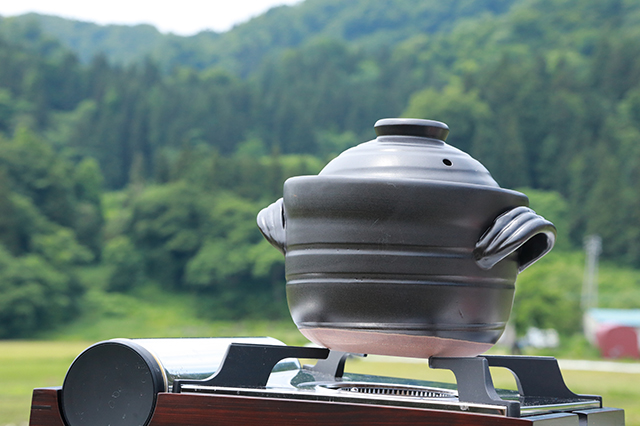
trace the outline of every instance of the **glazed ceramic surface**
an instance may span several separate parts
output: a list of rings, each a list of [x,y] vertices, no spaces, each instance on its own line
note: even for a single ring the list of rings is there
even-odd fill
[[[348,150],[329,163],[317,176],[294,177],[284,183],[284,197],[258,214],[258,224],[265,237],[285,255],[288,302],[293,320],[304,335],[314,342],[332,349],[350,352],[418,357],[441,356],[471,356],[484,352],[498,340],[510,315],[517,274],[551,249],[555,240],[555,226],[527,207],[528,199],[524,194],[500,188],[483,165],[467,154],[445,143],[449,129],[444,123],[414,119],[387,119],[376,122],[377,138]]]

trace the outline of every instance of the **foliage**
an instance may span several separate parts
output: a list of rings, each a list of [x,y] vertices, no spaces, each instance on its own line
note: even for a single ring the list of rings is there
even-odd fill
[[[317,173],[328,160],[346,148],[374,137],[372,125],[379,118],[400,115],[440,120],[450,124],[449,142],[480,160],[503,187],[520,188],[529,195],[532,207],[558,225],[557,252],[524,273],[519,279],[514,316],[519,327],[552,325],[568,335],[580,329],[579,297],[581,265],[571,253],[580,248],[584,235],[596,233],[603,237],[603,260],[640,268],[640,144],[640,3],[636,0],[507,0],[446,2],[410,0],[308,0],[294,6],[277,8],[224,34],[205,32],[192,37],[161,35],[151,27],[104,27],[39,16],[0,19],[0,240],[5,258],[37,265],[33,281],[44,295],[49,287],[68,299],[80,265],[94,265],[105,273],[101,286],[88,279],[89,295],[98,287],[114,297],[152,281],[171,290],[199,295],[199,311],[212,318],[268,315],[276,318],[284,312],[283,258],[262,239],[254,224],[256,212],[282,195],[283,180],[293,175]],[[620,276],[603,286],[602,306],[631,307],[638,305],[638,280]],[[36,312],[58,309],[53,295],[28,314],[35,318],[26,329],[11,328],[11,333],[28,333],[39,321]]]
[[[518,276],[516,284],[516,293],[511,318],[515,323],[518,334],[523,335],[529,327],[548,328],[555,328],[562,334],[564,339],[582,331],[582,315],[580,303],[585,267],[584,253],[575,250],[569,251],[555,249]],[[603,308],[636,309],[640,304],[640,274],[637,270],[609,262],[601,262],[599,266],[598,283],[598,306]]]
[[[580,307],[580,293],[582,285],[583,265],[575,261],[575,254],[571,254],[574,261],[568,256],[552,252],[520,275],[516,284],[516,295],[512,315],[516,328],[523,335],[529,327],[545,328],[555,328],[560,333],[566,336],[581,330],[582,318]]]
[[[203,239],[202,231],[206,224],[207,207],[206,200],[201,199],[197,190],[181,182],[175,184],[149,188],[141,194],[133,203],[131,221],[128,227],[127,231],[136,247],[145,253],[146,271],[153,277],[170,286],[180,286],[182,282],[183,270],[188,259],[199,250]]]
[[[527,195],[530,203],[530,207],[543,217],[550,221],[556,226],[557,236],[554,251],[565,250],[572,248],[571,242],[569,236],[569,232],[571,221],[569,206],[567,202],[562,195],[554,191],[549,191],[537,190],[530,188],[518,188],[517,190]]]
[[[103,257],[103,263],[110,266],[112,269],[109,279],[107,289],[111,291],[121,292],[129,290],[139,285],[142,281],[144,277],[144,267],[142,257],[128,237],[121,235],[108,241],[104,248]]]
[[[74,276],[59,270],[42,257],[36,254],[32,254],[20,257],[14,257],[0,245],[0,316],[0,338],[6,338],[17,337],[34,333],[37,330],[49,328],[72,318],[78,311],[82,293],[82,288]]]
[[[413,1],[340,3],[320,0],[278,9],[222,35],[178,39],[170,36],[178,51],[197,51],[200,42],[210,45],[220,66],[188,68],[189,60],[179,61],[165,74],[165,67],[145,58],[123,68],[98,55],[84,69],[58,46],[48,55],[33,57],[28,52],[41,52],[50,40],[35,24],[40,19],[47,31],[65,26],[64,21],[40,18],[23,25],[20,19],[2,21],[7,28],[15,28],[3,46],[9,69],[17,71],[0,79],[4,88],[2,121],[11,133],[20,119],[47,131],[58,147],[79,158],[94,157],[105,175],[107,188],[125,188],[132,180],[166,182],[177,178],[166,174],[168,169],[189,180],[225,181],[241,195],[256,199],[263,190],[234,184],[239,178],[251,181],[249,161],[226,165],[234,151],[244,158],[269,153],[306,153],[327,158],[344,147],[372,137],[371,124],[380,117],[400,115],[438,119],[451,124],[450,143],[481,159],[502,186],[551,190],[560,193],[569,205],[568,237],[573,246],[580,246],[583,235],[597,232],[604,237],[604,255],[640,266],[640,210],[634,190],[638,179],[638,97],[637,28],[640,6],[634,2],[517,1],[469,2],[446,4]],[[270,47],[253,56],[255,33],[270,35],[260,39]],[[298,24],[287,26],[288,35],[274,23],[285,19]],[[244,56],[251,67],[229,65]],[[100,243],[80,237],[96,253]],[[48,88],[51,81],[57,81],[56,90]]]
[[[319,36],[337,38],[354,43],[379,45],[399,41],[421,32],[434,33],[440,31],[449,31],[457,20],[485,14],[501,14],[506,12],[515,0],[495,0],[479,2],[453,2],[402,0],[363,0],[344,2],[337,0],[308,0],[294,6],[279,6],[222,34],[205,31],[190,37],[180,37],[170,34],[163,35],[147,24],[130,27],[118,25],[102,26],[86,22],[71,21],[52,16],[29,14],[0,21],[0,35],[3,28],[6,35],[38,32],[58,40],[77,53],[84,62],[88,62],[99,53],[105,52],[113,63],[133,63],[144,57],[151,57],[167,71],[178,65],[201,69],[221,65],[242,75],[250,74],[264,59],[289,48],[295,48]]]
[[[76,168],[53,151],[49,145],[25,129],[19,129],[12,140],[0,138],[0,338],[15,337],[32,334],[39,329],[47,329],[73,318],[78,311],[84,290],[73,271],[76,266],[94,261],[95,256],[89,247],[83,245],[78,230],[100,234],[101,221],[90,226],[79,220],[83,207],[94,206],[93,214],[99,216],[99,200],[89,198],[84,194],[77,194],[75,186]]]

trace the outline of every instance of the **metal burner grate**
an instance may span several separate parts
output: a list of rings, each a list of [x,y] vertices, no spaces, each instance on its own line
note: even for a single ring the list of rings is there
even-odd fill
[[[456,392],[443,389],[420,387],[387,386],[382,384],[348,383],[339,383],[325,386],[328,388],[346,392],[350,392],[373,395],[381,395],[400,396],[426,398],[451,398],[457,396]]]

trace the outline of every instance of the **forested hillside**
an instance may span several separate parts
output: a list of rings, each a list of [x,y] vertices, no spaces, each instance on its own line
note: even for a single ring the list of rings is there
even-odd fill
[[[317,172],[330,158],[350,146],[374,138],[372,126],[378,118],[398,116],[429,118],[446,122],[452,128],[448,142],[481,160],[503,187],[528,188],[549,207],[560,230],[559,250],[580,249],[584,235],[601,234],[605,259],[640,269],[640,0],[351,1],[309,0],[295,6],[275,9],[224,34],[204,33],[191,37],[158,34],[152,27],[101,27],[48,17],[32,16],[0,19],[0,269],[0,337],[20,336],[71,317],[81,303],[82,292],[96,290],[77,277],[82,268],[102,268],[110,275],[104,291],[129,291],[142,283],[201,294],[218,316],[239,317],[257,309],[271,316],[283,315],[283,258],[262,239],[255,227],[255,213],[279,196],[285,177]],[[542,325],[553,312],[531,315],[530,325]]]
[[[103,53],[114,63],[127,64],[138,61],[145,56],[150,56],[165,71],[177,66],[187,66],[198,69],[219,65],[242,75],[251,74],[263,60],[287,48],[298,47],[317,37],[328,37],[377,50],[382,46],[389,46],[420,33],[432,34],[451,30],[459,20],[489,14],[503,14],[515,0],[459,1],[442,2],[435,0],[417,2],[413,0],[360,0],[347,2],[339,0],[308,0],[296,5],[276,7],[244,24],[239,25],[222,35],[207,30],[191,37],[163,35],[149,25],[127,26],[101,26],[89,23],[65,20],[57,17],[28,14],[5,22],[5,34],[10,37],[34,25],[39,25],[45,34],[57,39],[77,53],[83,62],[89,62],[97,53]]]

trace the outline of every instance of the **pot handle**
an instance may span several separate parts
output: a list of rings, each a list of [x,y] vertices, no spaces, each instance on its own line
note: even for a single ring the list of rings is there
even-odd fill
[[[500,215],[482,236],[476,244],[473,254],[477,264],[484,269],[489,269],[506,257],[516,251],[518,255],[518,269],[520,273],[543,256],[554,247],[556,236],[556,228],[551,222],[538,215],[531,208],[520,206]]]
[[[285,255],[285,213],[282,197],[280,199],[260,211],[257,216],[257,224],[264,237],[275,247]]]

